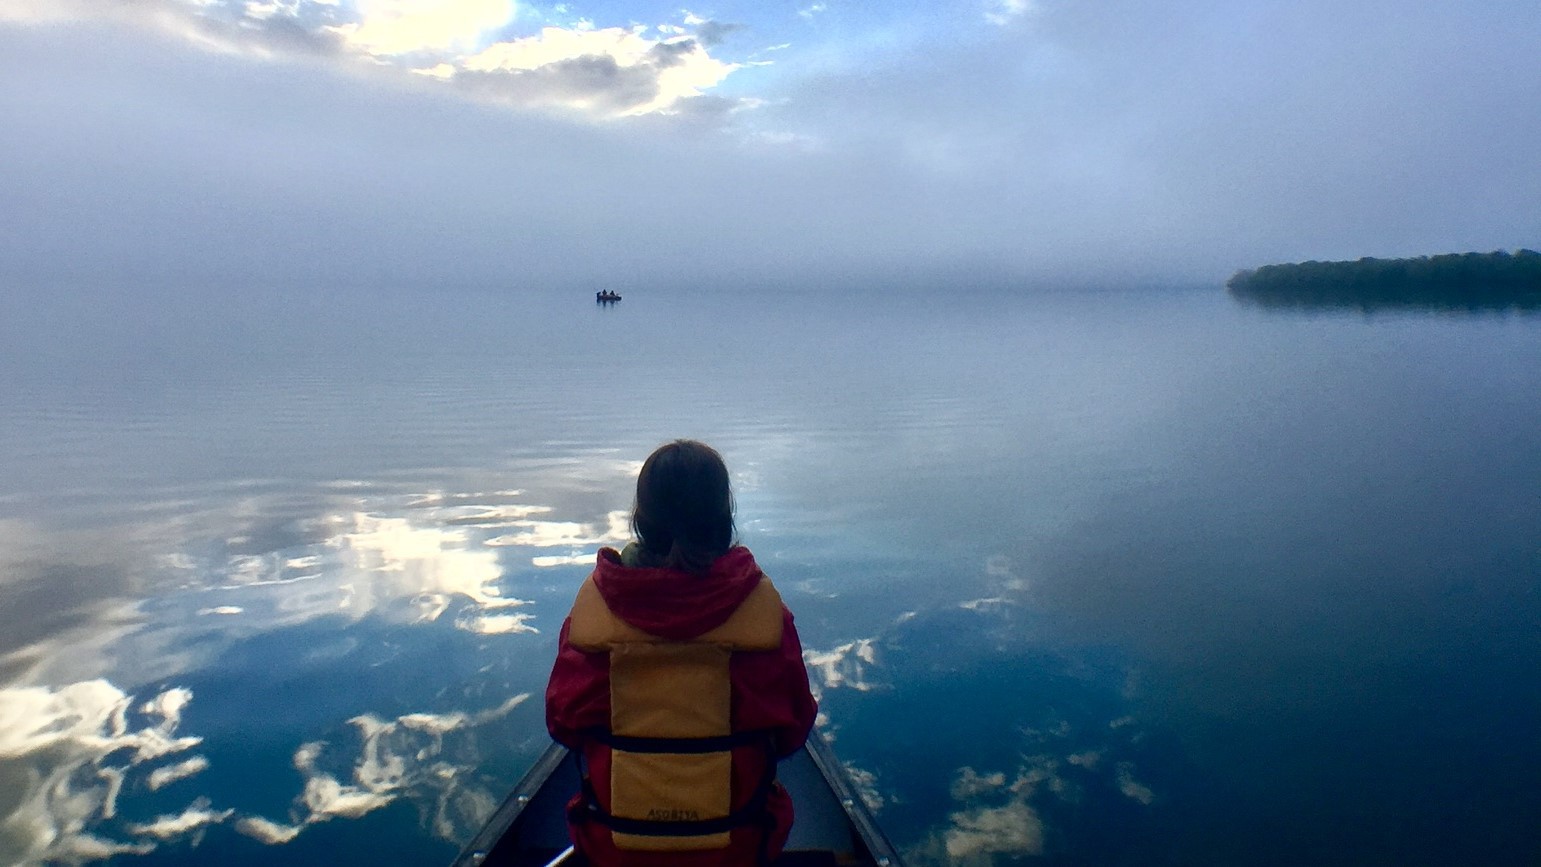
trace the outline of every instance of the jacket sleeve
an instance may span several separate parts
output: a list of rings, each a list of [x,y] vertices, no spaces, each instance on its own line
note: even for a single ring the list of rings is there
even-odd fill
[[[546,719],[548,731],[554,740],[572,748],[580,747],[579,732],[608,725],[610,716],[609,697],[609,659],[607,653],[586,653],[575,648],[569,643],[570,616],[560,630],[558,651],[546,691]]]
[[[817,705],[811,691],[800,641],[791,612],[783,607],[784,624],[782,646],[780,652],[784,674],[784,694],[790,702],[790,724],[777,729],[776,736],[778,754],[784,757],[793,753],[801,748],[813,726],[817,715]]]

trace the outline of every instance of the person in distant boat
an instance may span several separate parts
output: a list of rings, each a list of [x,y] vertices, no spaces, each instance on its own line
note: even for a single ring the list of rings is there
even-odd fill
[[[782,852],[792,823],[792,800],[775,778],[777,761],[802,747],[817,713],[792,616],[748,549],[736,543],[729,475],[720,454],[703,443],[680,439],[659,448],[645,461],[638,478],[631,526],[636,539],[620,551],[604,547],[560,631],[558,652],[546,693],[546,722],[552,738],[577,752],[584,783],[568,809],[569,828],[576,848],[595,866],[694,867],[766,864]]]

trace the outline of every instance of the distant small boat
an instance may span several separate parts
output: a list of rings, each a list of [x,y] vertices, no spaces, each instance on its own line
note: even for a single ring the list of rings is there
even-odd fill
[[[609,290],[602,290],[596,293],[596,302],[602,304],[618,302],[623,297],[619,294]]]
[[[803,749],[780,762],[777,777],[793,798],[795,817],[786,851],[774,865],[841,865],[845,867],[902,867],[899,854],[878,827],[852,781],[826,741],[817,731],[811,733]],[[578,762],[564,746],[551,745],[455,861],[453,867],[545,867],[573,863],[564,807],[579,788]]]

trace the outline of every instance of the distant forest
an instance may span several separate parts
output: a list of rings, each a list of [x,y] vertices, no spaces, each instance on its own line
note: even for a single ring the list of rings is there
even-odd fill
[[[1450,254],[1402,259],[1361,258],[1357,260],[1268,265],[1238,272],[1226,283],[1233,297],[1267,306],[1294,307],[1352,307],[1361,309],[1420,308],[1459,310],[1541,310],[1541,253],[1524,248],[1512,254],[1508,252]]]

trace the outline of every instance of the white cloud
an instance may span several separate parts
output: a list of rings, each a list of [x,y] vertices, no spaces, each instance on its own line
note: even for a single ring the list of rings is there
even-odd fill
[[[1089,770],[1095,770],[1098,766],[1102,758],[1102,752],[1094,750],[1088,750],[1083,752],[1072,754],[1066,757],[1066,760],[1069,764]]]
[[[443,758],[446,736],[500,720],[529,698],[528,694],[516,694],[497,707],[480,712],[410,713],[387,721],[366,713],[349,721],[363,739],[358,756],[353,759],[348,783],[323,768],[329,744],[322,742],[305,743],[296,750],[292,763],[305,779],[297,803],[303,814],[296,824],[284,824],[259,816],[242,817],[235,825],[239,832],[273,846],[291,841],[308,826],[336,818],[358,818],[408,795],[434,799],[435,809],[434,829],[449,840],[465,833],[467,829],[456,827],[448,816],[466,811],[484,818],[497,805],[489,793],[465,786],[459,781],[460,769]]]
[[[0,689],[0,758],[15,757],[60,749],[69,752],[72,746],[106,747],[110,750],[132,748],[135,763],[191,748],[202,741],[198,737],[175,738],[181,710],[191,698],[190,690],[170,689],[144,705],[141,712],[162,717],[160,723],[133,731],[127,719],[131,698],[104,679],[69,684],[56,690],[44,687],[27,687]]]
[[[1045,827],[1042,818],[1029,802],[1041,782],[1053,782],[1053,765],[1051,761],[1047,767],[1022,767],[1010,783],[1005,772],[981,773],[968,766],[959,769],[950,788],[951,797],[965,806],[949,815],[945,826],[919,847],[914,860],[927,863],[940,862],[967,867],[985,867],[996,862],[996,856],[1019,857],[1043,854]]]
[[[485,635],[502,634],[538,634],[539,630],[530,624],[535,615],[526,613],[502,614],[489,614],[477,613],[457,618],[455,622],[457,627],[473,633]]]
[[[331,28],[350,44],[376,56],[392,56],[430,51],[474,48],[485,34],[505,25],[515,16],[516,4],[510,0],[356,0],[355,5],[361,21]]]
[[[130,833],[151,839],[120,841],[103,838],[88,830],[93,824],[117,816],[117,802],[129,772],[146,763],[199,745],[201,738],[176,736],[181,713],[193,695],[186,689],[170,689],[142,704],[137,713],[147,719],[141,724],[135,717],[133,698],[105,680],[90,680],[57,687],[17,687],[0,689],[0,764],[7,766],[5,776],[17,787],[6,793],[10,812],[0,817],[0,864],[32,864],[46,862],[78,863],[128,853],[142,854],[154,849],[154,840],[173,835],[179,821],[193,829],[213,819],[197,816],[201,806],[195,803],[186,814],[128,828]]]
[[[1029,584],[1027,580],[1018,576],[1015,572],[1010,558],[1002,554],[991,555],[986,561],[985,568],[986,574],[994,579],[998,579],[1005,590],[1012,591],[1020,591],[1028,589]]]
[[[301,0],[270,0],[270,2],[260,2],[260,0],[247,0],[245,7],[245,15],[256,20],[265,20],[281,15],[289,17],[294,17],[298,14]]]
[[[864,638],[837,646],[829,651],[804,649],[804,661],[815,678],[814,685],[816,689],[850,688],[860,691],[869,691],[877,686],[867,679],[868,669],[877,666],[876,638]]]
[[[494,527],[514,525],[514,522],[527,519],[535,515],[548,513],[552,511],[551,507],[525,504],[505,504],[496,506],[451,506],[438,510],[434,513],[446,522],[459,526]]]
[[[1002,789],[1005,785],[1005,775],[1002,771],[981,775],[974,768],[966,766],[959,771],[950,788],[950,794],[956,800],[965,800]]]
[[[171,688],[159,694],[144,704],[141,709],[143,713],[161,716],[165,721],[165,725],[168,729],[174,729],[179,725],[182,711],[192,701],[193,695],[191,691],[185,688]]]
[[[985,12],[985,18],[992,23],[1003,26],[1023,16],[1036,11],[1036,0],[991,0]]]
[[[639,26],[627,29],[614,27],[601,30],[567,29],[556,27],[544,27],[538,35],[495,44],[464,61],[464,68],[476,71],[532,70],[564,61],[594,56],[606,56],[615,59],[620,65],[631,66],[645,61],[649,52],[659,41],[646,38],[642,35],[645,28]]]
[[[222,823],[235,813],[229,809],[218,811],[210,809],[207,799],[199,799],[195,804],[179,814],[161,816],[148,823],[133,823],[128,826],[129,832],[139,835],[152,837],[162,840],[177,838],[192,832],[201,831],[209,826]]]
[[[981,772],[970,766],[961,767],[955,774],[948,794],[961,806],[913,852],[915,863],[936,863],[980,867],[996,863],[998,856],[1013,858],[1043,854],[1047,828],[1040,809],[1047,798],[1062,804],[1079,804],[1086,796],[1086,789],[1075,781],[1097,773],[1114,783],[1123,795],[1147,806],[1155,800],[1154,791],[1134,778],[1134,765],[1129,762],[1118,762],[1115,768],[1107,769],[1107,749],[1084,749],[1061,757],[1054,752],[1026,755],[1014,774],[1004,771]],[[1062,721],[1044,731],[1023,730],[1036,740],[1059,740],[1074,734],[1067,721]],[[1120,719],[1115,728],[1127,725]]]
[[[397,797],[397,793],[389,790],[374,791],[355,785],[345,785],[333,777],[322,774],[314,774],[307,779],[301,800],[309,812],[313,822],[336,817],[355,819],[389,804]],[[301,767],[301,772],[312,772],[313,768]]]
[[[985,856],[983,863],[994,863],[988,856],[999,854],[1019,856],[1039,855],[1043,852],[1044,823],[1030,805],[1018,800],[1014,800],[1000,807],[983,807],[951,814],[952,826],[944,832],[945,852],[954,863],[975,861]]]
[[[855,787],[865,806],[874,813],[880,811],[886,804],[876,773],[865,769],[849,762],[841,761],[848,776]]]
[[[157,790],[174,782],[189,778],[201,772],[209,767],[209,760],[202,756],[196,756],[176,764],[156,769],[150,774],[148,783],[151,790]]]
[[[629,513],[623,510],[615,510],[607,513],[604,528],[599,528],[590,523],[550,521],[516,520],[507,523],[519,531],[488,539],[485,544],[492,547],[516,546],[542,548],[559,547],[588,548],[625,541],[630,538]]]
[[[49,850],[48,857],[40,861],[31,863],[52,865],[57,863],[80,864],[102,861],[118,855],[147,855],[155,849],[155,844],[150,842],[136,843],[127,843],[105,839],[89,834],[82,833],[69,836],[57,841],[55,846]],[[29,862],[17,862],[24,865]]]
[[[351,530],[335,537],[328,543],[337,553],[333,569],[324,573],[332,588],[317,599],[312,593],[293,598],[320,613],[334,613],[340,608],[358,619],[371,614],[394,612],[418,622],[436,621],[456,599],[469,600],[472,608],[455,620],[457,625],[475,632],[535,632],[526,625],[531,615],[509,613],[506,609],[528,605],[529,601],[505,596],[497,584],[503,574],[494,551],[475,546],[465,528],[418,524],[409,519],[354,513]]]
[[[479,80],[493,91],[522,103],[559,105],[611,116],[631,116],[668,111],[718,85],[739,66],[713,58],[698,39],[678,34],[659,39],[646,36],[647,27],[639,25],[627,28],[543,28],[539,34],[495,44],[461,61],[460,70],[481,75]]]
[[[996,591],[995,595],[968,600],[959,603],[959,608],[979,612],[990,611],[1012,606],[1022,602],[1030,583],[1016,575],[1009,557],[998,554],[987,558],[984,565],[984,571],[989,578],[991,587]]]
[[[512,696],[499,705],[479,712],[411,713],[387,721],[365,713],[349,721],[362,740],[357,756],[343,761],[351,769],[346,782],[327,768],[327,743],[305,743],[294,752],[293,765],[305,779],[296,803],[300,816],[293,825],[213,807],[207,798],[197,798],[181,811],[122,825],[130,840],[113,840],[94,833],[92,827],[117,816],[120,794],[145,786],[153,792],[202,772],[210,763],[200,755],[150,769],[161,758],[199,746],[201,737],[177,735],[182,715],[194,697],[189,689],[168,689],[141,703],[106,681],[97,679],[58,687],[0,688],[0,776],[18,786],[5,793],[8,812],[0,816],[0,864],[84,863],[129,853],[146,854],[164,841],[201,835],[207,828],[232,820],[238,832],[274,845],[291,841],[305,826],[337,818],[357,818],[405,796],[433,805],[433,826],[445,839],[460,839],[496,807],[495,795],[463,782],[463,770],[477,763],[473,738],[462,738],[448,751],[446,739],[502,719],[530,698],[528,693]],[[458,751],[462,765],[449,760]]]
[[[1133,775],[1134,767],[1132,763],[1122,761],[1117,767],[1117,782],[1120,790],[1124,795],[1145,805],[1151,804],[1155,798],[1154,792],[1151,788],[1135,779]]]
[[[196,537],[187,551],[152,559],[158,574],[172,573],[188,618],[168,628],[143,629],[146,616],[137,597],[113,606],[75,631],[59,633],[0,654],[0,660],[34,681],[87,680],[133,666],[138,677],[171,678],[199,666],[208,655],[245,637],[326,617],[377,618],[387,622],[413,624],[445,623],[479,635],[536,634],[540,631],[531,601],[509,591],[504,546],[527,546],[564,563],[591,564],[597,546],[625,540],[629,534],[624,511],[604,513],[594,522],[542,521],[531,517],[550,512],[552,507],[506,503],[470,504],[451,494],[435,505],[428,500],[413,503],[404,516],[357,511],[319,515],[306,523],[315,530],[315,540],[254,554],[254,533],[223,533],[216,538],[237,551],[210,556]],[[0,524],[0,534],[16,529],[17,539],[0,538],[0,557],[26,550],[34,534]],[[174,690],[156,700],[166,705],[155,712],[177,717],[188,698]],[[211,641],[189,642],[178,639],[188,630],[214,630]],[[488,537],[503,527],[514,531],[488,544]],[[477,495],[496,500],[508,492]],[[190,615],[204,622],[193,626]]]
[[[414,74],[443,81],[449,81],[455,76],[455,67],[448,63],[441,63],[428,67],[418,68],[411,70]]]
[[[35,24],[52,23],[93,18],[98,14],[91,3],[80,0],[6,0],[0,3],[0,22],[13,22],[25,24]]]
[[[270,845],[280,845],[292,841],[303,829],[304,825],[284,825],[259,816],[252,816],[239,819],[235,827],[241,833]]]
[[[532,565],[542,568],[570,565],[584,565],[594,562],[596,555],[587,553],[570,555],[546,555],[531,557]]]

